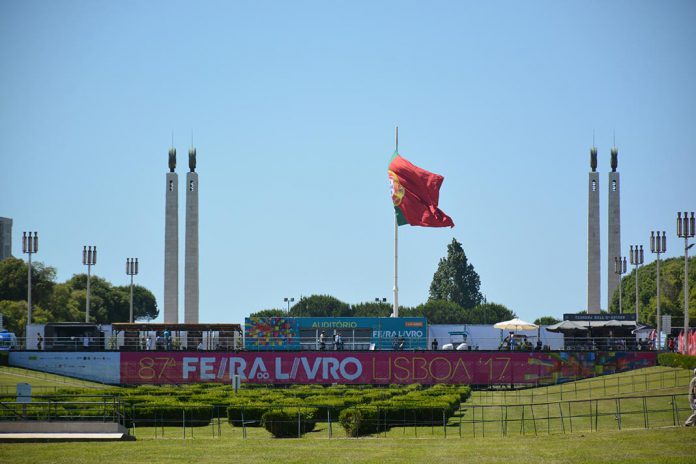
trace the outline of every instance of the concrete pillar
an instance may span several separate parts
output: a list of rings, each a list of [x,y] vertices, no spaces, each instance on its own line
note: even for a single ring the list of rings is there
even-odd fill
[[[607,293],[607,310],[608,310],[614,294],[619,285],[621,276],[613,272],[614,257],[621,256],[621,232],[620,209],[620,173],[616,171],[617,165],[618,150],[612,147],[612,172],[609,173],[608,180],[608,239],[607,274],[608,278]]]
[[[12,228],[13,220],[9,218],[0,217],[0,260],[7,258],[12,256]]]
[[[166,175],[166,196],[165,219],[165,245],[164,268],[164,323],[178,323],[178,176],[173,170]]]
[[[185,304],[184,323],[199,323],[199,256],[198,233],[198,174],[195,172],[188,172],[186,178],[186,220],[185,243]]]
[[[600,291],[601,277],[600,248],[600,219],[599,196],[599,172],[590,172],[588,186],[588,243],[587,306],[587,312],[590,314],[599,314],[601,309]]]

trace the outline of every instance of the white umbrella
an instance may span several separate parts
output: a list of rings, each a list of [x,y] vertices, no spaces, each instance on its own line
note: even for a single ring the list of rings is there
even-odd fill
[[[587,331],[588,329],[587,327],[573,321],[563,321],[556,324],[546,327],[546,330],[552,332],[577,331]]]
[[[516,318],[511,320],[507,321],[500,322],[495,324],[494,328],[505,330],[516,330],[514,331],[523,330],[534,330],[539,328],[539,326],[535,324],[527,322],[520,319]]]

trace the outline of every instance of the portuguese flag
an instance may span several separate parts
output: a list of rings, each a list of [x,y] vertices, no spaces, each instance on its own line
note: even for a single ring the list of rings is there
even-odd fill
[[[439,192],[444,177],[430,172],[416,166],[404,158],[395,151],[389,164],[388,171],[392,197],[397,219],[398,226],[408,224],[412,226],[435,227],[454,227],[453,220],[438,208]]]

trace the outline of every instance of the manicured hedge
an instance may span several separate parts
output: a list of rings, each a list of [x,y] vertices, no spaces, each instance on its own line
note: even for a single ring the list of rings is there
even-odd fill
[[[233,399],[231,404],[227,409],[227,415],[229,423],[234,426],[262,426],[262,415],[274,407],[294,407],[306,404],[301,398],[284,398],[281,396],[272,400],[263,397],[257,397],[251,400],[242,397]]]
[[[468,386],[442,384],[426,387],[417,384],[382,387],[342,385],[332,386],[300,385],[284,388],[250,385],[246,385],[236,393],[229,385],[209,384],[198,384],[181,386],[158,386],[146,385],[128,388],[109,388],[97,391],[81,389],[63,389],[58,393],[66,395],[100,394],[118,396],[125,408],[128,418],[138,425],[168,425],[179,426],[186,422],[187,426],[207,425],[211,419],[226,416],[231,426],[262,426],[265,412],[304,407],[313,407],[315,420],[339,420],[347,425],[347,433],[352,436],[374,433],[405,422],[412,424],[441,424],[444,411],[446,419],[451,417],[462,402],[469,398],[471,391]],[[70,415],[79,413],[68,408],[60,412]],[[102,408],[96,408],[88,414],[101,412]],[[185,419],[181,411],[186,410]],[[341,414],[350,409],[351,413]],[[375,407],[365,409],[366,405]]]
[[[210,424],[213,409],[210,405],[198,404],[185,404],[171,403],[134,404],[130,410],[129,419],[138,426],[181,426],[185,425],[188,427],[205,426]]]
[[[681,354],[677,353],[659,353],[658,356],[658,364],[662,366],[675,367],[679,368],[692,369],[696,369],[696,356],[686,355]]]
[[[298,437],[314,430],[317,420],[317,408],[283,408],[281,409],[272,409],[264,413],[262,417],[262,424],[275,438],[287,438]]]
[[[346,432],[347,436],[352,437],[357,437],[371,434],[379,432],[379,409],[374,407],[352,407],[341,411],[339,418],[339,422]]]

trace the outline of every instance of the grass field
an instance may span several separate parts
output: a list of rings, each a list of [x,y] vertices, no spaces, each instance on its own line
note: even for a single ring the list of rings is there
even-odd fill
[[[16,384],[22,382],[30,383],[35,393],[39,394],[44,393],[50,393],[58,388],[74,387],[83,388],[105,388],[105,385],[53,374],[12,367],[4,366],[0,366],[0,394],[13,394],[16,390]]]
[[[136,442],[101,443],[0,444],[0,463],[32,463],[49,462],[78,464],[98,461],[102,464],[141,461],[149,463],[210,462],[356,463],[465,462],[485,463],[523,461],[533,464],[556,463],[635,462],[696,463],[696,430],[673,426],[674,422],[682,423],[686,416],[686,386],[690,377],[689,370],[656,367],[626,373],[585,380],[563,385],[516,391],[494,391],[476,392],[444,426],[393,426],[386,432],[365,438],[348,439],[338,423],[319,422],[315,430],[300,439],[275,439],[262,427],[232,427],[224,420],[206,427],[135,427]],[[25,381],[48,388],[71,386],[100,387],[98,384],[13,368],[0,368],[0,387],[13,388],[16,382]]]
[[[403,463],[422,462],[445,463],[497,463],[524,462],[533,464],[614,463],[664,463],[675,464],[696,462],[696,429],[672,428],[666,429],[566,435],[562,436],[489,438],[473,440],[456,440],[431,438],[417,439],[338,439],[332,440],[288,439],[234,440],[221,438],[184,440],[173,438],[169,440],[141,439],[135,442],[97,443],[13,444],[0,444],[0,461],[19,464],[24,463],[33,464],[45,462],[75,464],[98,462],[102,464],[136,462],[155,464],[232,462],[237,463]]]

